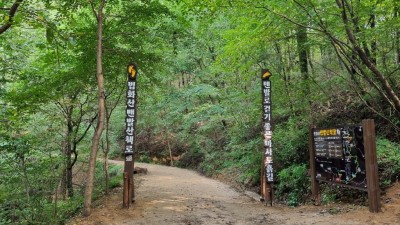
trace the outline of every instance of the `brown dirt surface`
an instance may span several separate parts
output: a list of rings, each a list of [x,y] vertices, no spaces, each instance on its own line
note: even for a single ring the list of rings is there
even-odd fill
[[[254,199],[258,196],[252,193],[253,199],[248,192],[238,192],[229,186],[218,181],[204,177],[193,171],[178,168],[147,164],[135,163],[135,166],[149,169],[147,174],[135,174],[135,202],[130,209],[122,209],[122,189],[117,189],[113,194],[98,201],[90,216],[85,218],[79,216],[71,220],[67,225],[117,225],[121,224],[132,225],[168,225],[172,224],[193,225],[210,225],[214,224],[237,225],[277,224],[282,225],[307,225],[311,224],[326,225],[334,224],[341,225],[373,225],[384,224],[389,225],[400,224],[400,185],[396,184],[383,198],[383,212],[375,214],[369,212],[367,207],[344,205],[311,206],[309,205],[293,208],[278,205],[268,206]],[[111,163],[124,163],[115,161]]]

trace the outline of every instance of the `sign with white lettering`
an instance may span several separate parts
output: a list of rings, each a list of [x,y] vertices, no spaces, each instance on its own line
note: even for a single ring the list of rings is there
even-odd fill
[[[125,157],[125,161],[133,161],[132,156],[134,152],[135,137],[136,113],[136,99],[137,101],[136,92],[136,85],[137,69],[136,65],[132,63],[128,65],[128,77],[126,101],[126,117],[125,124],[126,122],[125,139],[125,151],[124,149]]]
[[[262,70],[262,107],[263,111],[262,118],[263,133],[264,151],[264,159],[265,164],[264,167],[266,179],[267,182],[270,183],[274,182],[273,154],[272,141],[272,126],[271,117],[272,113],[271,100],[271,83],[270,78],[272,74],[271,74],[269,70]]]
[[[124,171],[123,207],[128,209],[134,198],[134,181],[133,177],[134,165],[135,136],[136,132],[136,122],[137,94],[136,80],[137,76],[137,68],[136,64],[132,63],[127,66],[128,79],[127,83],[126,104],[126,115],[125,122],[126,126],[125,131],[125,145],[124,152],[125,156]]]

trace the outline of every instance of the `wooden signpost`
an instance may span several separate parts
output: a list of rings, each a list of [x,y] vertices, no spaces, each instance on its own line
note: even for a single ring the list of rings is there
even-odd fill
[[[362,120],[362,126],[344,126],[320,129],[313,127],[310,128],[310,138],[309,142],[310,150],[310,165],[312,188],[312,194],[316,205],[320,205],[319,182],[324,182],[336,185],[368,191],[369,208],[370,212],[380,212],[380,195],[377,164],[376,147],[375,126],[373,120]]]
[[[379,182],[378,171],[377,157],[376,150],[376,143],[375,124],[373,119],[362,120],[363,132],[364,145],[365,155],[366,174],[368,193],[369,211],[376,213],[381,211]]]
[[[123,197],[123,208],[129,208],[132,201],[134,201],[134,182],[133,178],[134,164],[135,136],[136,132],[137,99],[136,84],[137,72],[137,68],[136,64],[132,63],[127,66],[128,77],[126,101],[126,117],[125,121],[126,125],[125,136],[125,145],[124,154],[125,158],[124,163],[124,174]]]
[[[261,193],[264,201],[269,202],[272,207],[273,195],[274,172],[273,161],[272,135],[272,123],[271,116],[272,118],[271,97],[271,83],[270,78],[272,74],[269,70],[263,68],[262,73],[262,111],[263,141],[263,157],[261,177]]]

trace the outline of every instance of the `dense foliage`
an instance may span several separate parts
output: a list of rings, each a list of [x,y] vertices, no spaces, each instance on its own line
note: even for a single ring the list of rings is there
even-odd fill
[[[262,153],[261,120],[261,93],[260,70],[268,67],[272,73],[272,92],[274,131],[274,161],[277,172],[276,198],[293,206],[305,202],[309,194],[308,161],[308,129],[311,124],[324,127],[342,124],[355,124],[366,118],[375,118],[379,138],[378,146],[381,186],[386,188],[399,177],[400,110],[400,4],[393,0],[373,1],[317,1],[311,0],[275,1],[209,1],[187,0],[183,1],[145,0],[126,1],[109,0],[104,8],[103,59],[107,116],[107,124],[100,146],[106,161],[108,156],[120,157],[124,134],[126,65],[133,60],[139,65],[138,91],[139,95],[137,146],[137,160],[169,164],[197,169],[207,175],[218,176],[249,188],[259,188]],[[96,18],[92,15],[99,2],[93,0],[87,1],[5,0],[0,3],[0,25],[9,27],[0,36],[0,224],[59,223],[82,206],[83,184],[76,180],[78,170],[86,171],[91,139],[97,121],[96,46]],[[324,196],[330,200],[339,195],[328,190]],[[16,2],[20,5],[15,12],[11,10]],[[101,182],[103,178],[98,171],[97,180]]]

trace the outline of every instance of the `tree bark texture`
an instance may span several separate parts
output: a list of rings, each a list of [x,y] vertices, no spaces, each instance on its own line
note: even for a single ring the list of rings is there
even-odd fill
[[[110,121],[111,113],[109,112],[107,104],[105,104],[106,122],[106,145],[104,151],[103,149],[104,156],[104,160],[105,184],[105,194],[108,195],[109,195],[109,178],[110,180],[109,173],[109,167],[108,156],[110,149],[110,142],[109,135],[110,125]]]
[[[105,4],[105,0],[102,0],[96,14],[97,22],[97,60],[97,74],[98,96],[98,119],[96,128],[92,140],[91,152],[90,154],[89,165],[84,196],[84,216],[88,216],[91,214],[91,210],[93,187],[97,154],[99,147],[100,141],[104,127],[105,117],[105,99],[104,80],[102,64],[102,47],[103,25],[103,11]],[[92,5],[93,7],[93,3],[91,0]]]
[[[395,52],[396,50],[395,57],[395,62],[396,64],[400,64],[400,31],[397,27],[396,29],[395,34]],[[394,17],[397,18],[400,16],[400,4],[394,6]]]

